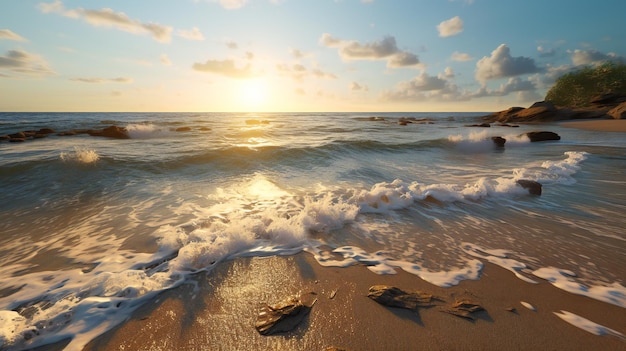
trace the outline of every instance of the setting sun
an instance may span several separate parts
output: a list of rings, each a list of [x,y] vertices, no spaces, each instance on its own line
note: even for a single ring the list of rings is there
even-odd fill
[[[267,103],[269,92],[269,88],[265,79],[261,78],[255,78],[242,81],[239,88],[239,99],[241,102],[241,108],[247,110],[258,110],[263,108]]]

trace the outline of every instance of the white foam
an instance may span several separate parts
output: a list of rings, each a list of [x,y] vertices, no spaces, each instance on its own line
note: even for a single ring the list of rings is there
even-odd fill
[[[153,124],[147,123],[149,124],[129,124],[125,126],[128,134],[132,139],[145,139],[163,137],[172,133],[168,130],[160,127]]]
[[[409,207],[415,202],[431,198],[443,202],[475,201],[491,197],[513,197],[527,195],[528,191],[517,184],[517,180],[522,179],[534,180],[540,183],[570,183],[574,181],[572,177],[580,168],[579,164],[586,159],[586,152],[565,152],[567,158],[561,161],[545,161],[541,167],[531,167],[514,169],[509,177],[480,178],[475,181],[464,184],[424,184],[417,182],[410,183],[397,179],[392,182],[383,182],[375,184],[371,189],[362,191],[355,196],[355,201],[359,204],[362,213],[381,213]]]
[[[626,288],[616,282],[608,286],[588,286],[575,281],[575,273],[568,270],[551,267],[544,267],[533,271],[533,275],[543,279],[547,280],[556,287],[571,293],[589,297],[601,301],[616,305],[621,307],[626,308]]]
[[[73,152],[62,152],[60,155],[61,160],[64,162],[73,162],[83,164],[92,164],[97,162],[100,157],[95,150],[91,149],[87,149],[75,147]]]
[[[537,282],[521,274],[521,271],[527,268],[526,264],[507,257],[508,251],[500,249],[496,250],[484,249],[475,244],[467,243],[463,243],[462,247],[465,252],[472,256],[485,259],[489,262],[504,268],[514,273],[517,278],[529,283],[536,284]]]
[[[384,252],[379,251],[374,253],[370,253],[358,247],[350,246],[344,246],[332,250],[333,253],[342,255],[344,259],[340,260],[332,259],[330,254],[319,249],[307,249],[321,265],[325,266],[344,267],[356,264],[365,264],[370,271],[379,274],[397,274],[396,268],[400,268],[408,273],[413,274],[432,284],[442,287],[448,287],[457,285],[464,280],[475,280],[479,279],[483,264],[478,260],[467,260],[465,266],[444,271],[431,271],[415,263],[390,259]]]
[[[587,319],[570,312],[561,310],[560,312],[554,312],[558,317],[570,324],[595,335],[610,335],[615,336],[623,340],[626,340],[626,336],[623,334],[614,330],[591,321]]]

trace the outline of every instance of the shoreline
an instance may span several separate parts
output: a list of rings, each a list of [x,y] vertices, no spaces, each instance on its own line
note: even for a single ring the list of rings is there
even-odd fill
[[[558,123],[563,127],[605,132],[626,132],[626,120],[622,119],[592,119],[588,120],[569,120]]]
[[[223,262],[211,272],[198,274],[191,283],[163,292],[154,301],[139,308],[128,321],[91,341],[83,350],[149,349],[154,350],[184,349],[189,350],[211,349],[220,350],[252,349],[265,350],[325,350],[331,347],[349,350],[468,350],[497,350],[564,349],[570,350],[619,349],[626,346],[626,340],[612,335],[594,335],[560,319],[554,312],[568,311],[621,333],[626,333],[626,312],[620,307],[563,291],[542,280],[537,284],[526,283],[505,269],[486,262],[479,281],[463,281],[457,286],[442,288],[426,282],[416,276],[400,271],[394,275],[376,275],[362,265],[341,268],[320,266],[310,254],[300,253],[292,256],[240,258]],[[261,336],[254,327],[259,307],[265,303],[273,304],[298,294],[305,303],[317,299],[308,316],[291,332],[269,336]],[[407,291],[421,290],[443,299],[435,307],[421,308],[417,312],[383,306],[367,297],[369,286],[378,284],[393,285]],[[464,297],[479,302],[486,310],[474,313],[475,321],[470,321],[441,311],[451,303]],[[532,304],[537,310],[533,311],[522,305],[522,301]]]

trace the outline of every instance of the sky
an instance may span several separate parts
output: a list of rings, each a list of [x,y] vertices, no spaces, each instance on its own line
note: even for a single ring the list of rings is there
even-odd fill
[[[578,68],[606,61],[626,62],[626,36],[624,29],[625,0],[572,1],[568,0],[135,0],[85,1],[63,0],[0,0],[0,111],[133,112],[362,112],[429,112],[498,111],[513,106],[526,107],[542,99],[559,76]]]

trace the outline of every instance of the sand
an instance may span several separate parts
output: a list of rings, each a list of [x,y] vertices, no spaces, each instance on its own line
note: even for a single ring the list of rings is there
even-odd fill
[[[198,274],[194,279],[196,286],[189,284],[165,292],[153,303],[144,306],[127,322],[90,343],[84,350],[325,350],[330,347],[351,350],[626,350],[626,340],[610,335],[598,336],[568,324],[553,313],[563,310],[574,313],[626,335],[626,314],[624,308],[565,292],[544,281],[537,284],[526,283],[500,267],[486,263],[481,279],[476,281],[464,281],[456,287],[441,288],[428,283],[413,275],[401,272],[395,275],[376,275],[362,265],[343,268],[321,267],[308,252],[295,255],[260,258],[242,258],[224,262],[211,272]],[[258,308],[265,303],[275,304],[290,295],[300,295],[306,303],[317,299],[308,317],[293,331],[279,335],[262,336],[254,328]],[[431,293],[446,301],[437,306],[421,309],[417,312],[383,306],[366,297],[369,287],[377,284],[393,285],[405,290],[419,290]],[[468,298],[480,303],[487,311],[475,313],[476,321],[470,321],[441,311],[452,303],[461,298]],[[536,311],[523,307],[522,301],[533,305]]]
[[[570,121],[562,122],[561,126],[570,128],[574,128],[606,132],[626,132],[626,120],[620,119],[607,120],[603,119],[596,119],[594,120],[574,121]]]

